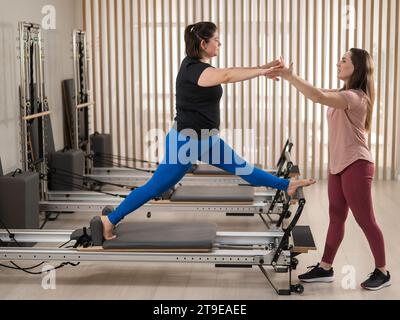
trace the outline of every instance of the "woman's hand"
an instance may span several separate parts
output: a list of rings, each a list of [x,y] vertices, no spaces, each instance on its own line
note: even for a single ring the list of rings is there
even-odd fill
[[[263,75],[270,79],[277,81],[280,79],[275,76],[269,76],[269,74],[268,73],[272,71],[275,68],[279,68],[283,66],[282,64],[282,60],[281,59],[277,59],[259,67],[260,68],[265,70],[263,73]]]
[[[286,67],[282,58],[280,58],[280,62],[278,66],[273,67],[268,70],[265,75],[269,78],[275,78],[280,77],[286,80],[290,80],[292,77],[294,73],[293,70],[293,63],[291,63],[289,67]]]
[[[281,59],[278,59],[274,60],[264,65],[260,66],[260,68],[264,69],[268,69],[281,66],[282,61]]]

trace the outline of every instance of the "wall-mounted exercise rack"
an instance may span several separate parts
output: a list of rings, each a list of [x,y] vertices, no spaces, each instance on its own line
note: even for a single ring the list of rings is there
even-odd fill
[[[22,169],[25,171],[35,171],[44,176],[47,174],[46,149],[47,144],[45,130],[46,126],[49,122],[49,118],[50,112],[48,106],[48,101],[45,93],[44,68],[44,59],[41,34],[41,28],[39,24],[23,22],[19,22],[18,27],[19,36],[20,82],[20,109],[21,149]],[[45,182],[41,181],[40,191],[42,198],[46,196],[47,186]]]
[[[73,146],[74,150],[83,150],[86,154],[86,173],[90,172],[92,167],[92,163],[90,155],[90,118],[89,109],[95,104],[91,99],[90,88],[88,75],[89,59],[87,45],[87,36],[86,32],[78,29],[73,29],[73,58],[74,90],[73,127]]]

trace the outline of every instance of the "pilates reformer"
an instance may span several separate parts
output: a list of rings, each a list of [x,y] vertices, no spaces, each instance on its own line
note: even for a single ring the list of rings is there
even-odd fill
[[[118,177],[116,176],[106,175],[111,179],[103,179],[105,176],[86,175],[76,174],[58,166],[52,166],[49,170],[50,176],[61,184],[66,177],[71,176],[81,180],[84,184],[88,186],[86,190],[91,190],[96,191],[103,190],[107,191],[107,187],[112,186],[110,187],[118,186],[124,189],[130,189],[135,188],[137,183],[145,184],[151,175],[140,174],[140,177],[127,175]],[[208,176],[202,175],[196,176],[190,173],[189,173],[177,184],[180,186],[200,186],[211,185],[231,187],[232,186],[249,186],[248,182],[237,176],[229,175],[219,175],[227,178],[214,180]],[[279,177],[292,178],[299,176],[298,166],[295,166],[291,160],[291,156],[289,151],[284,151],[281,155],[278,162],[278,166],[275,175]],[[210,165],[204,165],[216,169],[207,169],[207,173],[213,171],[211,170],[225,172]],[[283,150],[287,150],[287,146],[292,144],[288,141]],[[114,189],[114,193],[119,193],[119,191]]]
[[[139,208],[136,212],[145,212],[149,218],[156,212],[178,212],[182,213],[193,212],[198,212],[202,213],[211,212],[217,212],[224,213],[229,216],[251,216],[258,215],[264,220],[263,215],[265,215],[272,221],[271,215],[275,214],[284,215],[287,219],[290,215],[285,208],[290,205],[282,199],[283,193],[278,191],[268,199],[269,191],[255,193],[253,187],[232,187],[228,189],[226,187],[210,186],[181,186],[174,190],[164,193],[163,197],[153,200]],[[108,195],[96,194],[97,199],[93,200],[93,192],[87,192],[88,198],[84,192],[76,193],[64,193],[51,193],[51,198],[47,201],[41,201],[39,207],[41,212],[101,212],[105,206],[118,206],[122,199]],[[269,223],[265,221],[266,226],[269,227]],[[214,200],[210,203],[210,196]],[[86,200],[90,197],[90,201]]]
[[[183,178],[180,183],[184,185],[245,185],[249,183],[237,176],[232,175],[212,165],[199,163],[201,164],[194,164],[192,168]],[[87,174],[86,177],[97,181],[123,184],[136,186],[145,183],[151,175],[151,170],[146,169],[144,168],[139,170],[122,168],[102,167],[92,167],[92,174]],[[276,168],[267,170],[268,173],[274,174],[279,177],[282,175],[285,163],[289,160],[285,158],[287,153],[289,156],[293,146],[293,143],[288,139],[285,144],[276,165]],[[299,174],[297,165],[292,167],[293,176]]]
[[[279,214],[278,222],[282,217],[289,218],[290,214],[289,208],[290,204],[285,193],[279,190],[273,191],[267,188],[262,191],[256,191],[255,187],[247,186],[190,186],[180,185],[163,193],[160,197],[149,202],[137,210],[140,212],[146,211],[148,217],[151,217],[152,212],[163,212],[167,211],[180,212],[220,212],[235,216],[250,216],[259,215],[268,229],[273,220],[270,215]],[[40,201],[40,211],[53,212],[69,212],[73,211],[96,212],[100,212],[105,206],[118,206],[122,199],[121,196],[125,196],[129,191],[115,195],[91,192],[72,192],[53,191],[47,193],[48,201]],[[291,174],[292,162],[289,160],[283,176],[287,178]],[[266,215],[270,223],[264,219],[263,215]],[[287,159],[290,159],[290,154],[286,153]]]
[[[75,230],[0,230],[0,260],[7,261],[72,261],[145,262],[204,263],[213,264],[217,267],[238,267],[249,268],[257,266],[277,293],[281,295],[289,295],[293,292],[302,293],[304,289],[301,284],[292,284],[291,274],[298,264],[297,255],[316,249],[310,228],[306,226],[296,226],[305,205],[305,200],[302,189],[299,188],[296,195],[298,205],[295,215],[287,228],[283,230],[273,230],[265,232],[218,232],[215,223],[156,223],[152,222],[122,223],[115,228],[116,239],[104,241],[101,219],[97,216],[90,221],[90,226]],[[269,274],[264,267],[271,266],[275,272],[288,273],[288,286],[279,290],[271,280]],[[15,247],[15,244],[28,243],[52,244],[72,241],[73,246],[65,248],[43,247]]]

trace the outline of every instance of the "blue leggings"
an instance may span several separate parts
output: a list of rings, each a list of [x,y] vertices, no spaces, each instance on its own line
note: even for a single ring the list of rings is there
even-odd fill
[[[108,215],[110,221],[114,226],[119,222],[127,215],[140,207],[152,199],[159,196],[179,182],[197,160],[208,163],[226,171],[231,174],[237,175],[252,185],[257,186],[264,186],[286,191],[289,185],[289,180],[279,178],[251,165],[235,153],[234,150],[217,135],[200,140],[187,136],[173,128],[168,134],[166,138],[166,149],[164,158],[151,178],[142,186],[132,191],[113,212]]]

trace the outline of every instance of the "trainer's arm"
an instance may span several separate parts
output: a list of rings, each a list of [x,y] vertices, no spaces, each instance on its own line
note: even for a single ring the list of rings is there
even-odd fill
[[[347,109],[347,102],[343,96],[337,91],[323,90],[315,87],[311,85],[311,84],[294,73],[293,68],[293,64],[289,68],[285,67],[278,68],[274,68],[267,71],[266,76],[273,77],[281,77],[286,80],[298,90],[307,98],[314,102],[334,108],[339,109]]]

